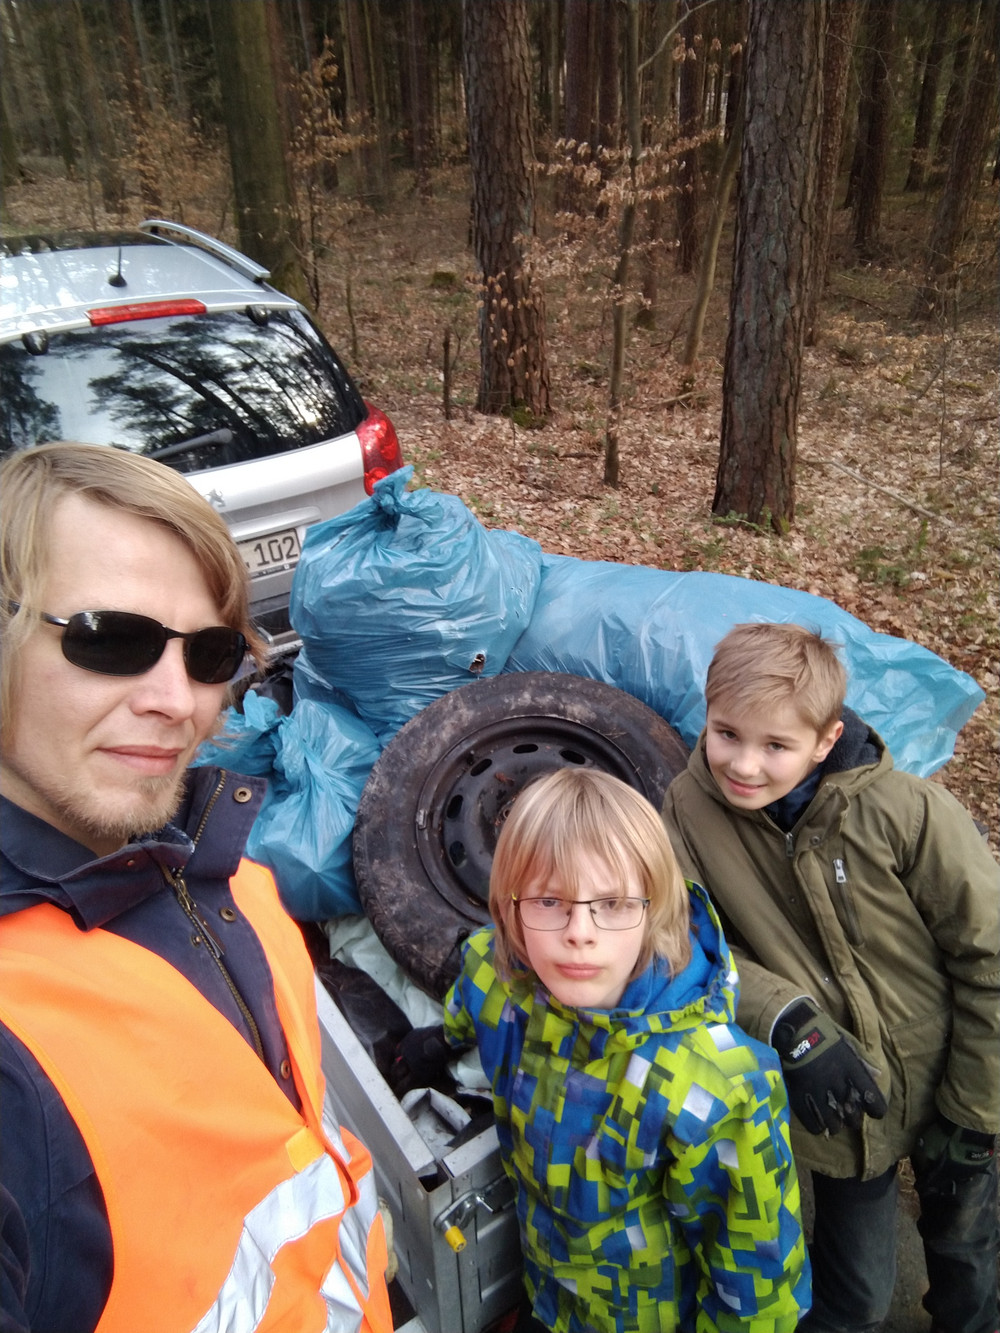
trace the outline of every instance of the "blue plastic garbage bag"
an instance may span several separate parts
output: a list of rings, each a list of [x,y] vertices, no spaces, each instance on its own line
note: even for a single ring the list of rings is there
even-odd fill
[[[458,497],[426,490],[406,491],[413,468],[403,468],[376,484],[373,496],[346,513],[309,529],[294,577],[290,608],[291,622],[305,644],[311,674],[346,695],[383,744],[406,721],[443,694],[474,679],[498,674],[531,616],[540,577],[541,549],[536,542],[512,531],[486,530]]]
[[[279,728],[283,719],[279,706],[273,698],[258,695],[253,689],[244,695],[242,713],[231,707],[224,716],[222,728],[214,737],[202,744],[193,762],[197,766],[215,765],[251,776],[271,776],[279,741]]]
[[[952,757],[956,735],[985,696],[974,680],[919,644],[876,632],[831,601],[800,591],[728,575],[696,572],[681,573],[553,555],[544,556],[541,585],[530,624],[514,648],[504,669],[562,671],[599,679],[628,691],[659,712],[692,747],[705,721],[703,686],[715,645],[737,622],[797,622],[840,644],[849,679],[847,703],[885,739],[897,767],[925,777]]]
[[[351,839],[358,803],[367,778],[381,750],[369,727],[351,709],[330,700],[300,699],[289,716],[282,715],[274,699],[259,697],[251,689],[243,700],[244,713],[228,710],[221,734],[198,749],[195,764],[214,764],[246,774],[268,777],[269,787],[247,842],[247,855],[272,869],[285,907],[296,920],[317,920],[362,913],[353,872]]]
[[[280,736],[269,795],[251,831],[246,854],[272,869],[285,907],[298,920],[323,920],[332,916],[362,913],[353,871],[351,844],[354,821],[362,790],[381,749],[369,727],[351,711],[337,704],[303,698],[280,724]]]

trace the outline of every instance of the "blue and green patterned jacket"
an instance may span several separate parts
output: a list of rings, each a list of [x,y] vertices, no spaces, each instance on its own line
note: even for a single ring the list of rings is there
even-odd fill
[[[617,1010],[579,1010],[560,1005],[532,975],[501,982],[493,967],[493,927],[481,928],[464,945],[462,972],[446,998],[445,1029],[455,1045],[476,1041],[484,1070],[491,1083],[503,1161],[515,1187],[528,1289],[536,1317],[555,1333],[791,1333],[810,1303],[810,1274],[801,1223],[798,1183],[790,1150],[787,1100],[775,1053],[734,1026],[737,976],[715,912],[700,887],[691,886],[694,958],[673,981],[658,961],[628,985]]]

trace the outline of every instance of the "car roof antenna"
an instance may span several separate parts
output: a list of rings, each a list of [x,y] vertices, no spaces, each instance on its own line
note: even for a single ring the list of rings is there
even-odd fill
[[[118,288],[127,286],[127,281],[122,273],[123,255],[123,246],[119,244],[118,251],[118,259],[117,270],[109,275],[108,279],[109,285]]]

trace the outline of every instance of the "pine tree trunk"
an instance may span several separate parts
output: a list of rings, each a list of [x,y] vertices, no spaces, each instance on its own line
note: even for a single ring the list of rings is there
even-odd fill
[[[241,248],[269,270],[274,285],[305,304],[310,304],[310,296],[300,257],[301,247],[283,147],[277,93],[271,63],[264,0],[211,0],[210,11],[225,121],[229,140],[236,216]]]
[[[797,426],[807,281],[811,269],[821,125],[822,72],[827,12],[826,0],[811,0],[807,5],[775,4],[770,0],[750,0],[746,63],[745,122],[740,169],[741,186],[729,329],[724,370],[722,432],[713,513],[720,516],[736,515],[754,524],[783,532],[794,521]]]
[[[525,407],[540,420],[549,413],[549,377],[545,351],[544,302],[524,256],[522,237],[534,234],[534,160],[530,116],[531,73],[525,0],[463,0],[463,26],[466,98],[473,195],[473,243],[483,291],[480,319],[480,380],[476,410],[490,415]]]
[[[860,0],[830,0],[824,59],[824,100],[816,215],[816,240],[813,252],[813,271],[809,279],[805,331],[806,346],[816,343],[819,303],[826,283],[837,180],[841,153],[848,84],[861,9]]]
[[[889,132],[892,107],[892,86],[891,77],[894,60],[895,14],[896,0],[868,0],[870,21],[867,30],[866,60],[862,95],[864,106],[859,116],[859,136],[862,154],[853,206],[854,245],[860,260],[869,262],[877,257],[881,220],[881,211],[889,148]]]

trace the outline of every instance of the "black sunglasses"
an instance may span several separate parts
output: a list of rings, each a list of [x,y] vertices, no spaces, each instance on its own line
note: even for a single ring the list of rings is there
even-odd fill
[[[63,655],[73,665],[92,672],[123,677],[143,674],[157,664],[170,638],[184,640],[183,653],[188,675],[196,682],[213,685],[229,682],[239,671],[249,647],[242,632],[223,626],[210,627],[186,633],[169,628],[147,616],[121,611],[81,611],[66,619],[42,612],[39,617],[46,623],[63,628],[61,643]],[[18,603],[10,603],[12,612],[19,609]]]

